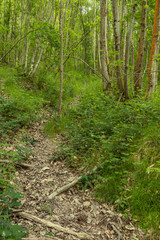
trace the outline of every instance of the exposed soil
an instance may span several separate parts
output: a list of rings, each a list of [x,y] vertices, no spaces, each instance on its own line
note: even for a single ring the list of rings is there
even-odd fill
[[[24,195],[21,201],[22,205],[21,210],[42,219],[46,220],[77,233],[87,233],[91,238],[89,239],[102,240],[112,239],[117,240],[129,240],[144,239],[144,233],[133,224],[130,218],[126,219],[120,214],[115,212],[113,206],[97,202],[94,198],[93,194],[91,190],[82,191],[75,186],[50,200],[48,199],[49,195],[61,187],[72,181],[76,177],[80,176],[80,173],[75,173],[72,169],[68,169],[65,165],[65,162],[61,161],[52,162],[48,160],[56,151],[61,141],[60,135],[53,139],[42,135],[44,123],[36,123],[34,127],[28,131],[29,136],[35,139],[36,141],[34,145],[27,143],[33,151],[33,155],[28,159],[27,163],[34,165],[34,167],[26,169],[17,167],[15,175],[14,183],[18,185],[20,190]],[[19,225],[23,225],[29,232],[29,235],[27,239],[47,240],[48,239],[65,240],[88,239],[86,238],[81,238],[76,235],[71,233],[69,234],[51,227],[49,227],[44,224],[39,223],[33,220],[26,219],[20,215],[15,214],[13,217],[13,222]]]

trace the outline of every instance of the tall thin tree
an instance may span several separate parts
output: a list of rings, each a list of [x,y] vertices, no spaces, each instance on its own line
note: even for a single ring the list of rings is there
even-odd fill
[[[105,31],[106,27],[105,28],[106,23],[105,25],[106,11],[106,0],[101,0],[101,37],[100,41],[101,51],[100,49],[101,54],[101,58],[102,74],[103,90],[104,92],[108,89],[110,85],[109,82],[109,78],[106,62],[106,35]]]
[[[63,89],[63,0],[61,0],[60,3],[60,12],[59,23],[60,39],[60,87],[59,102],[59,116],[61,116],[62,109],[62,105]]]
[[[159,44],[158,41],[158,29],[159,19],[159,15],[160,9],[159,11],[160,5],[159,0],[156,0],[155,7],[155,11],[154,22],[153,31],[152,42],[150,54],[148,68],[148,79],[146,91],[146,96],[148,93],[150,88],[152,88],[152,92],[154,90],[153,87],[153,83],[155,87],[155,84],[153,82],[152,70],[153,64],[153,59],[156,52],[156,48],[158,48],[157,44]]]
[[[129,99],[128,82],[128,73],[129,61],[130,53],[129,55],[130,50],[132,35],[134,22],[135,18],[135,14],[137,5],[137,1],[133,6],[132,11],[132,15],[129,27],[128,26],[128,30],[126,36],[126,42],[125,53],[124,70],[124,94],[126,99]]]
[[[134,85],[135,93],[138,93],[142,88],[142,73],[143,69],[144,55],[145,44],[146,32],[146,24],[147,14],[147,10],[146,6],[147,2],[146,0],[142,0],[141,20],[140,31],[139,46],[138,53],[135,66],[134,75]]]
[[[120,60],[121,62],[120,53],[120,28],[119,11],[118,9],[119,5],[119,1],[117,0],[112,0],[112,4],[113,18],[113,22],[114,36],[115,46],[115,50],[116,54],[115,55],[115,59],[117,63],[116,69],[117,83],[119,91],[122,95],[124,93],[123,84],[121,75],[121,71]]]

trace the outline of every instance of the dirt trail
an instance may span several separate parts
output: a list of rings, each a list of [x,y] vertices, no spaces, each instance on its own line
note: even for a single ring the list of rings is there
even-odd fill
[[[57,149],[60,141],[59,137],[52,139],[48,137],[44,137],[42,133],[43,125],[37,123],[33,128],[29,130],[28,134],[36,140],[35,144],[30,146],[35,154],[26,162],[34,165],[34,168],[25,169],[21,168],[16,170],[14,182],[20,186],[20,191],[25,194],[22,200],[22,210],[27,213],[29,213],[29,216],[34,215],[42,220],[46,220],[58,226],[63,227],[59,229],[53,226],[47,227],[44,222],[38,222],[34,219],[28,219],[23,214],[18,216],[16,213],[12,220],[17,224],[23,225],[29,232],[29,237],[26,239],[43,240],[51,239],[60,240],[69,240],[86,239],[105,240],[109,239],[120,240],[130,240],[143,239],[144,235],[142,231],[133,225],[131,221],[123,218],[121,214],[116,213],[113,209],[113,207],[106,204],[98,203],[93,197],[91,190],[81,191],[75,187],[71,188],[67,191],[57,196],[53,200],[49,200],[49,195],[66,184],[73,181],[74,178],[78,176],[69,169],[65,167],[65,163],[61,161],[53,162],[49,161],[49,159]]]

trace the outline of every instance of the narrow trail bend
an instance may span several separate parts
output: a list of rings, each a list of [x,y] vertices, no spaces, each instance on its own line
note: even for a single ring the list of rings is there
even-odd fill
[[[24,226],[29,232],[28,240],[49,240],[53,239],[58,240],[75,240],[79,239],[112,240],[133,240],[144,239],[144,235],[142,231],[132,224],[130,219],[126,220],[121,214],[115,212],[112,206],[100,203],[95,200],[91,191],[89,190],[83,191],[79,190],[75,187],[70,188],[69,190],[60,194],[49,201],[49,195],[61,187],[73,181],[74,178],[79,176],[66,167],[64,161],[59,161],[52,163],[49,160],[58,147],[60,140],[58,136],[54,139],[43,136],[43,123],[36,123],[32,129],[28,130],[28,134],[36,140],[35,144],[29,146],[32,148],[34,155],[27,161],[35,167],[26,169],[22,168],[16,169],[14,183],[18,185],[24,196],[21,201],[22,203],[22,212],[13,215],[13,222]]]

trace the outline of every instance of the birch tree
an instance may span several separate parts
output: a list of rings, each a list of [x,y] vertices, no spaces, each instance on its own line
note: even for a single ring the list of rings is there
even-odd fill
[[[109,81],[109,77],[106,63],[106,30],[105,32],[106,28],[105,20],[106,16],[106,0],[101,0],[101,41],[100,39],[101,45],[100,43],[101,47],[101,58],[102,74],[103,90],[104,92],[108,89],[110,85]]]
[[[134,85],[135,93],[138,93],[141,89],[142,91],[142,75],[143,71],[144,53],[145,46],[146,30],[146,24],[147,14],[147,10],[146,6],[147,2],[146,0],[142,0],[141,20],[140,29],[139,47],[138,50],[137,58],[135,66],[134,75]]]
[[[59,23],[60,39],[60,87],[59,102],[59,116],[61,115],[62,109],[62,105],[63,89],[63,0],[61,0],[60,3],[60,12]]]
[[[117,84],[118,88],[120,93],[123,94],[124,92],[123,84],[121,74],[121,69],[120,62],[121,64],[120,51],[120,27],[119,10],[119,1],[117,0],[112,0],[112,4],[113,18],[113,24],[114,34],[115,50],[116,68]]]
[[[135,3],[132,10],[132,15],[131,20],[126,36],[126,41],[125,56],[125,60],[124,77],[124,94],[126,99],[129,99],[128,84],[128,74],[129,60],[130,54],[129,54],[131,43],[132,35],[133,31],[133,27],[135,18],[135,14],[137,5],[137,3]]]
[[[155,89],[157,84],[157,74],[154,74],[154,71],[156,71],[158,67],[157,65],[158,63],[155,58],[156,58],[156,54],[157,54],[159,50],[158,33],[159,18],[160,10],[160,4],[159,0],[156,0],[155,7],[155,13],[154,20],[153,31],[152,42],[150,54],[148,68],[148,80],[147,84],[146,95],[149,94],[150,96],[152,92],[156,90]]]

